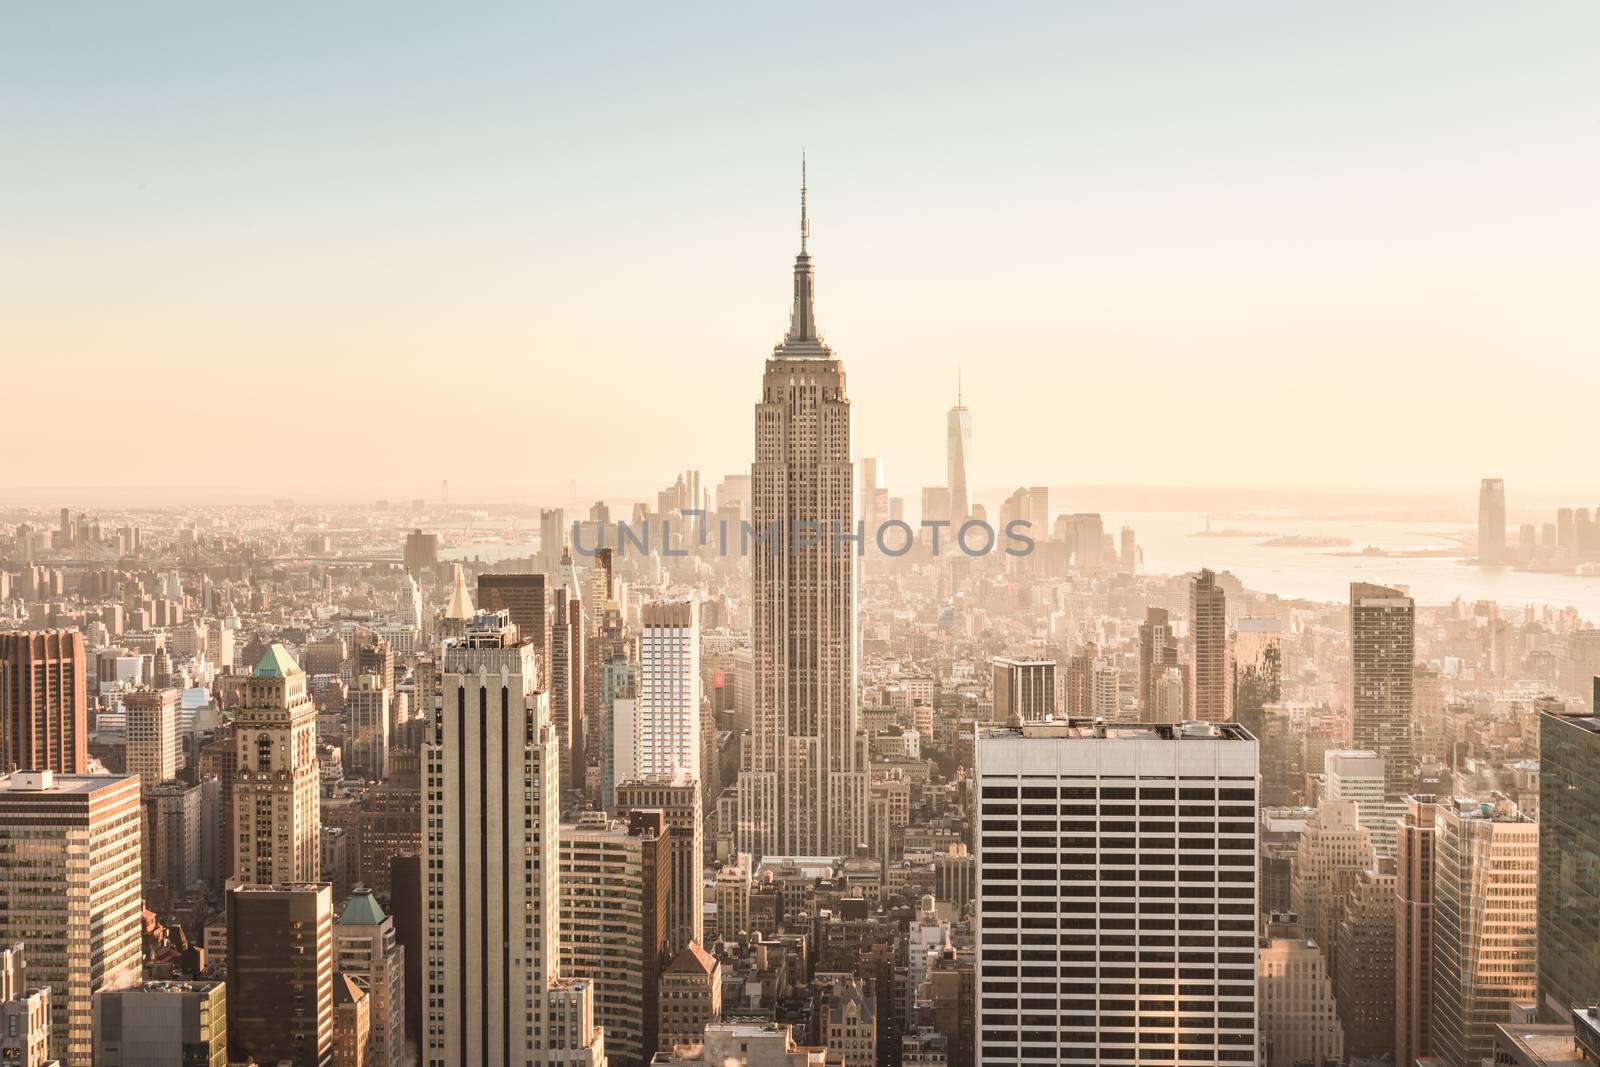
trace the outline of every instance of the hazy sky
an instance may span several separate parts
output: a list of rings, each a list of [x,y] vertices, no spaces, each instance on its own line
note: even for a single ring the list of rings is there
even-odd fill
[[[1091,483],[1371,487],[1458,485],[1469,502],[1481,475],[1505,476],[1511,494],[1567,487],[1594,497],[1600,411],[1600,9],[1594,3],[1005,5],[708,5],[170,4],[7,4],[0,33],[0,348],[5,364],[6,496],[157,488],[165,494],[434,495],[445,476],[458,494],[564,492],[570,476],[584,498],[649,491],[689,465],[715,475],[747,467],[762,362],[786,326],[801,146],[809,153],[820,324],[849,373],[859,455],[880,455],[896,492],[943,481],[943,426],[960,364],[974,424],[973,485]]]

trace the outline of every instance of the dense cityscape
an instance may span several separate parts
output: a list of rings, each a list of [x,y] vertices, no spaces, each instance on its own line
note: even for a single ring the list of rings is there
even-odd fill
[[[1028,485],[986,506],[968,479],[974,420],[958,396],[944,421],[947,478],[906,505],[874,459],[857,455],[844,364],[819,331],[804,184],[788,326],[761,374],[744,367],[755,402],[750,466],[715,479],[685,470],[652,500],[544,506],[424,498],[332,506],[8,507],[0,559],[0,1059],[29,1067],[582,1065],[586,1067],[991,1067],[1044,1063],[1354,1065],[1595,1063],[1600,1035],[1600,630],[1575,608],[1461,596],[1434,604],[1354,575],[1343,603],[1283,597],[1208,568],[1169,574],[1147,557],[1137,532]],[[1463,588],[1487,568],[1587,575],[1600,561],[1600,508],[1508,526],[1505,485],[1486,478],[1457,557]],[[1328,552],[1342,542],[1304,538],[1290,546]],[[1205,524],[1210,538],[1264,536]]]
[[[1593,0],[1297,3],[560,4],[544,0],[20,3],[0,7],[0,396],[0,1067],[1600,1067],[1600,519],[1595,282],[1600,273],[1600,7]]]

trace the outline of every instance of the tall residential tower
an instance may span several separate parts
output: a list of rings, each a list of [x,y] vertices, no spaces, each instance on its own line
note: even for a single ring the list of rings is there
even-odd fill
[[[1400,798],[1413,792],[1412,723],[1414,653],[1414,601],[1400,590],[1366,583],[1352,583],[1350,601],[1352,736],[1353,748],[1372,752],[1385,761],[1385,796]]]

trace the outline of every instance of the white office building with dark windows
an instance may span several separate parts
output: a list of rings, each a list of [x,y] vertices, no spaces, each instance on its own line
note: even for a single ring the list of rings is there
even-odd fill
[[[1257,1056],[1256,1017],[1257,742],[1233,723],[1107,724],[1099,719],[1033,723],[982,731],[975,746],[980,805],[977,850],[978,955],[977,1062],[984,1066],[1127,1063],[1141,1065],[1255,1064]]]

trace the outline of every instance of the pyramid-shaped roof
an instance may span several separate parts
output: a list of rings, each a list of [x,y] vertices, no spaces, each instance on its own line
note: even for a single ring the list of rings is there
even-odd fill
[[[359,889],[354,891],[346,904],[339,920],[339,925],[371,926],[385,922],[386,916],[371,889]]]
[[[302,673],[301,668],[281,643],[273,643],[265,652],[254,669],[253,676],[260,678],[285,678],[293,674]]]
[[[453,567],[453,587],[445,614],[446,618],[452,620],[467,620],[472,618],[475,610],[472,597],[466,586],[464,575],[460,565],[456,563]]]
[[[698,944],[691,942],[671,961],[667,968],[667,973],[700,973],[710,975],[717,965],[717,960]]]

